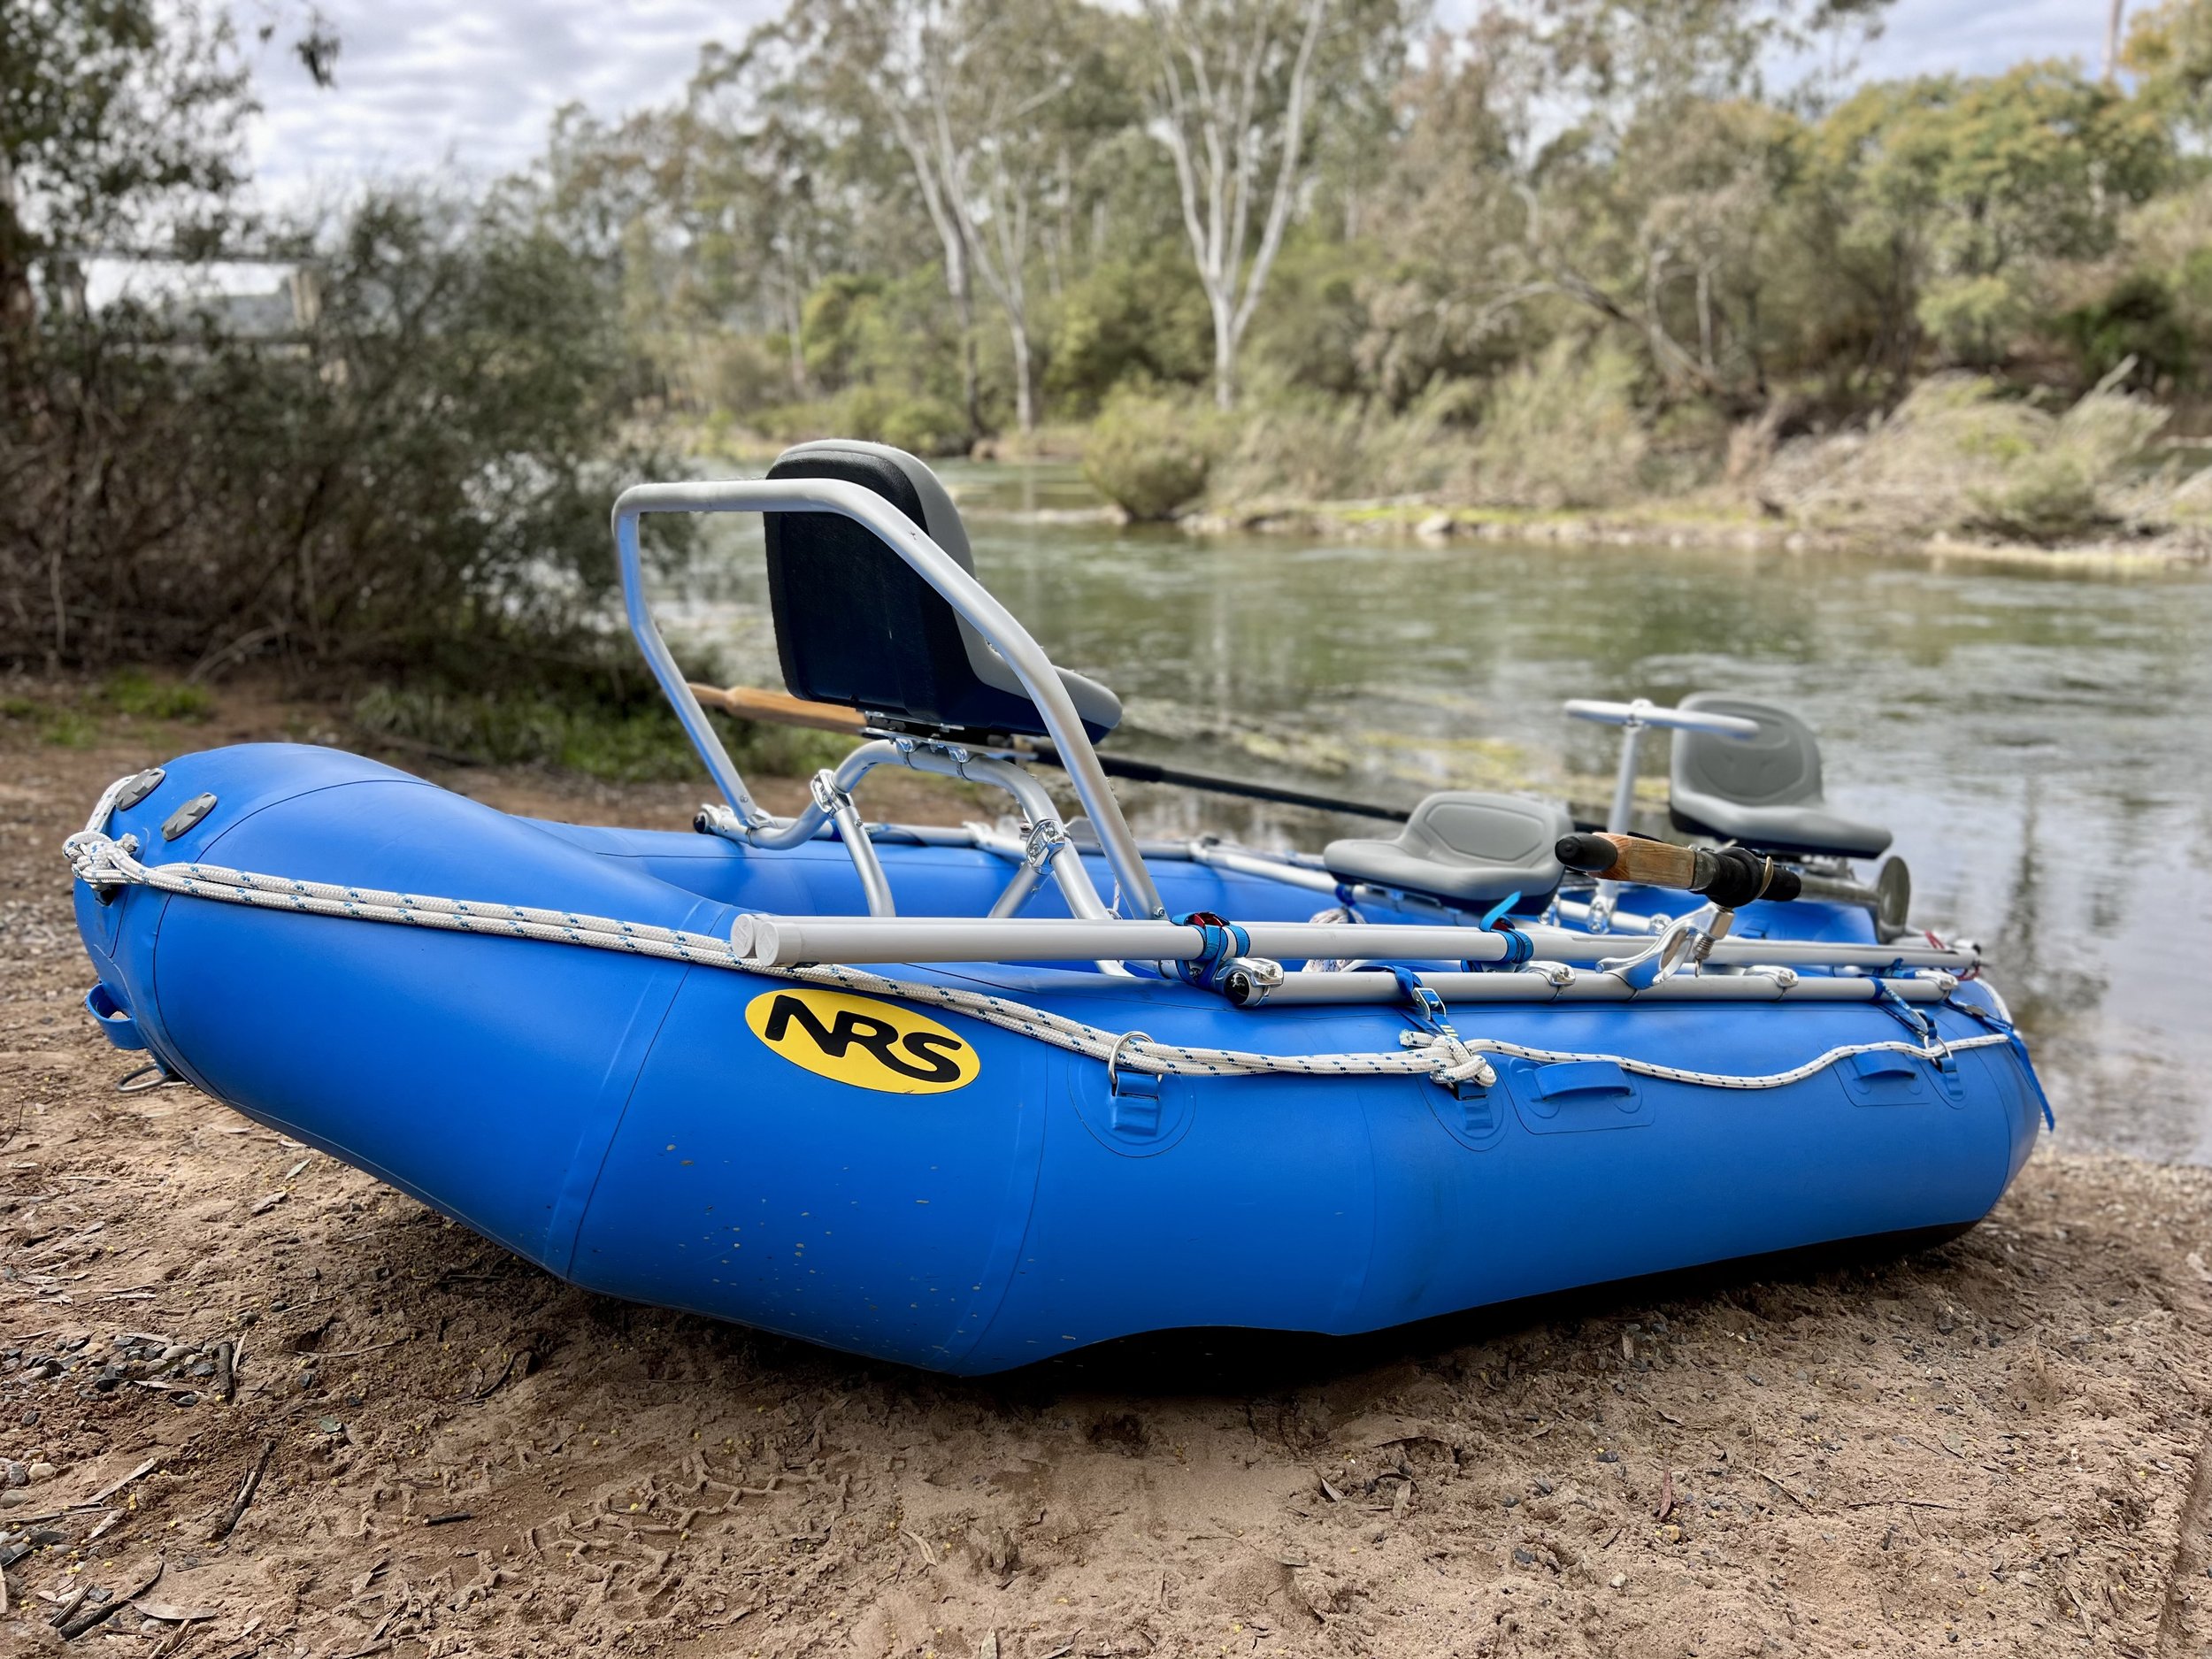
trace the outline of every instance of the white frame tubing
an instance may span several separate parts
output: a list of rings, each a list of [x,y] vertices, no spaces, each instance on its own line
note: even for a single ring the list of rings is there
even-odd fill
[[[1195,926],[1118,919],[790,917],[753,913],[737,918],[731,941],[739,956],[763,967],[824,963],[1194,960],[1204,954],[1204,933]],[[1260,923],[1244,924],[1251,956],[1274,959],[1380,961],[1503,961],[1513,949],[1504,934],[1477,928],[1389,924]],[[1758,940],[1724,940],[1714,946],[1707,960],[1722,968],[1770,964],[1832,969],[1927,968],[1965,972],[1979,961],[1974,953],[1913,947]],[[1539,958],[1588,964],[1621,959],[1624,939],[1536,928],[1526,930]]]
[[[889,918],[895,915],[895,904],[883,865],[851,795],[836,782],[837,772],[826,769],[814,779],[818,795],[826,792],[829,798],[828,813],[847,849],[862,887],[868,910],[872,918]]]
[[[763,826],[768,817],[755,803],[658,632],[644,595],[637,523],[648,512],[833,512],[870,529],[1000,651],[1036,706],[1125,899],[1147,918],[1164,916],[1164,905],[1072,702],[1044,650],[985,587],[886,499],[855,483],[817,479],[640,484],[623,491],[613,510],[613,526],[629,623],[646,659],[720,792],[748,830]]]
[[[1755,972],[1712,976],[1678,975],[1640,989],[1614,973],[1580,971],[1562,985],[1538,971],[1485,972],[1420,972],[1417,981],[1452,1005],[1483,1002],[1867,1002],[1878,1000],[1884,987],[1907,1003],[1935,1003],[1943,1001],[1955,981],[1947,979],[1797,978],[1787,979]],[[1394,976],[1380,972],[1289,973],[1264,998],[1266,1007],[1363,1003],[1394,1004],[1403,1000]]]
[[[1202,841],[1192,841],[1187,852],[1189,860],[1207,866],[1248,875],[1333,896],[1340,884],[1337,878],[1325,870],[1283,858]],[[1359,883],[1345,883],[1356,888]]]
[[[1064,843],[1046,866],[1058,885],[1072,915],[1079,919],[1118,920],[1098,895],[1078,849],[1068,839],[1059,811],[1041,782],[1017,764],[988,756],[949,753],[941,748],[894,743],[895,757],[911,770],[994,786],[1012,796],[1033,830],[1048,824]],[[1027,865],[1024,849],[1011,855]]]

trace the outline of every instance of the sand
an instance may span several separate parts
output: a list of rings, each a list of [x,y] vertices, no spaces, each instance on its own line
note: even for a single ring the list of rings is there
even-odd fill
[[[9,1558],[0,1651],[212,1655],[1315,1655],[2200,1654],[2212,1640],[2212,1486],[2200,1473],[2212,1394],[2212,1172],[2046,1149],[1981,1228],[1910,1259],[1668,1280],[1348,1343],[1194,1340],[1126,1346],[995,1381],[959,1383],[577,1293],[366,1178],[260,1129],[185,1087],[118,1094],[130,1064],[90,1029],[58,842],[106,780],[187,747],[314,725],[313,716],[249,704],[200,729],[113,726],[89,749],[50,749],[0,722],[0,1559]],[[696,788],[591,789],[542,776],[472,772],[443,777],[502,805],[588,819],[682,823]],[[69,1641],[48,1621],[86,1586],[75,1609]]]

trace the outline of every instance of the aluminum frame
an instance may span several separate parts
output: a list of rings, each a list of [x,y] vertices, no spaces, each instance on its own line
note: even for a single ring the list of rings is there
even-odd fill
[[[637,522],[647,513],[829,511],[867,527],[941,595],[1007,661],[1036,707],[1092,825],[1124,898],[1146,918],[1161,918],[1166,910],[1079,714],[1048,657],[1013,615],[972,575],[886,499],[856,484],[831,479],[639,484],[622,492],[611,516],[627,618],[647,663],[734,816],[739,837],[765,847],[757,832],[776,830],[776,822],[754,800],[661,636],[644,593]]]

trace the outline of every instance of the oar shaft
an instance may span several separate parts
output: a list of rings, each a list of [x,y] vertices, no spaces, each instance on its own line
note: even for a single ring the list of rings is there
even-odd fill
[[[1410,816],[1408,811],[1336,796],[1191,772],[1124,757],[1100,754],[1097,760],[1109,776],[1136,782],[1165,785],[1268,803],[1371,818],[1402,823]],[[865,718],[859,710],[752,687],[717,687],[695,684],[691,688],[702,703],[747,720],[825,730],[860,738],[867,729]],[[1029,752],[1032,758],[1064,769],[1064,763],[1050,741],[1040,739]]]
[[[1235,797],[1404,823],[1410,817],[1409,811],[1348,799],[1171,768],[1128,757],[1102,754],[1099,760],[1109,775],[1132,781],[1167,785]],[[1034,757],[1057,766],[1060,759],[1048,743],[1039,743]]]

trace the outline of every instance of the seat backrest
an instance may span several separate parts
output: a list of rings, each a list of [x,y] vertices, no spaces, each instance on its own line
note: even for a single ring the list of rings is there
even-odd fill
[[[783,680],[795,696],[850,706],[920,727],[1033,736],[1047,734],[1041,717],[1011,668],[917,572],[864,526],[834,513],[786,512],[764,516],[769,590]],[[915,457],[885,445],[838,440],[804,443],[783,452],[766,474],[771,480],[815,478],[856,483],[884,497],[970,572],[974,563],[964,525],[948,491],[926,465]],[[1118,720],[1119,704],[1103,687],[1062,672],[1089,734],[1100,738]]]
[[[1784,709],[1726,694],[1699,693],[1681,701],[1683,710],[1733,716],[1755,721],[1760,728],[1756,736],[1740,738],[1689,730],[1677,730],[1672,738],[1671,780],[1674,791],[1709,795],[1751,805],[1816,804],[1822,801],[1821,762],[1816,740],[1802,721]]]

